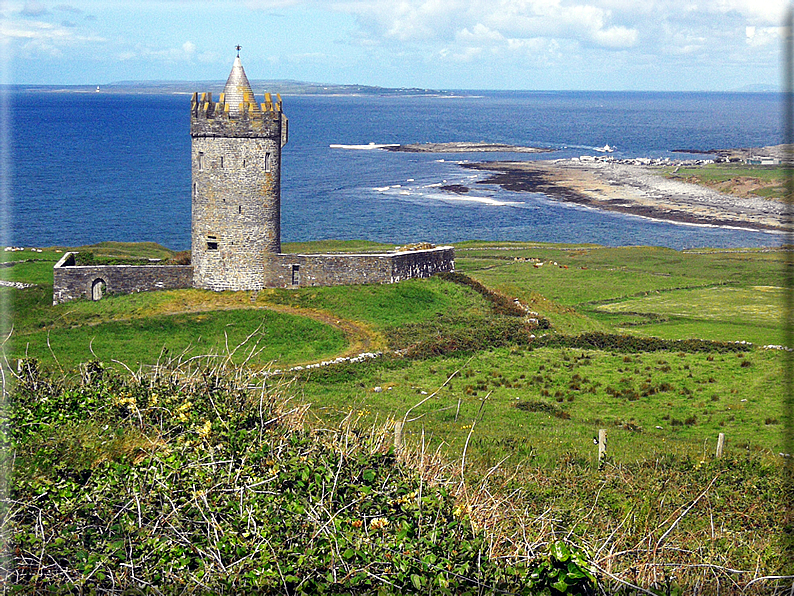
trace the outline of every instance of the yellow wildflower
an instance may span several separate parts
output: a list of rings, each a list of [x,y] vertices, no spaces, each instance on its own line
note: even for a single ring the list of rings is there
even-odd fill
[[[472,511],[471,505],[467,504],[465,505],[458,505],[453,511],[453,516],[457,518],[462,518],[470,515]]]
[[[205,420],[202,426],[197,430],[198,434],[201,438],[206,439],[211,433],[212,426],[210,420]]]
[[[385,528],[389,525],[389,521],[385,518],[373,518],[370,523],[370,530],[380,530]]]

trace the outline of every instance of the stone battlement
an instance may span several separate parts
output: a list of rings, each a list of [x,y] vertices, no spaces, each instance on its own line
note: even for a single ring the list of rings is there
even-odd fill
[[[276,94],[276,101],[274,102],[270,93],[265,93],[265,102],[258,104],[254,96],[246,94],[244,101],[238,103],[235,110],[232,103],[227,102],[225,93],[221,93],[218,102],[213,102],[212,93],[194,93],[191,102],[191,112],[194,118],[271,118],[282,112],[282,101],[280,95]]]
[[[241,101],[235,106],[227,101],[224,93],[220,93],[220,101],[214,102],[211,93],[194,93],[191,102],[191,137],[215,137],[238,138],[269,137],[280,139],[282,148],[287,142],[288,118],[282,113],[282,102],[279,94],[275,102],[269,93],[265,93],[265,102],[258,104],[252,94],[246,94],[247,101]]]

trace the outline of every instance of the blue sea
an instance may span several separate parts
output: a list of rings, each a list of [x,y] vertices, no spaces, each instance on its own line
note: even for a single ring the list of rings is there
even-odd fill
[[[618,147],[613,157],[694,157],[673,151],[761,146],[782,143],[782,97],[772,93],[481,92],[452,96],[284,96],[284,110],[290,120],[290,138],[282,157],[282,240],[359,239],[399,243],[426,241],[441,243],[479,239],[665,246],[670,248],[768,246],[782,243],[779,234],[661,222],[562,203],[540,194],[508,192],[492,185],[473,185],[486,174],[461,168],[460,161],[549,159],[594,154],[594,148],[608,144]],[[108,240],[157,242],[174,249],[190,248],[190,175],[189,96],[15,91],[10,94],[12,123],[12,244],[25,246],[80,245]],[[480,141],[555,148],[556,152],[538,155],[503,153],[461,154],[423,154],[331,148],[331,144],[352,144]],[[463,184],[474,189],[462,197],[439,190],[442,184]]]

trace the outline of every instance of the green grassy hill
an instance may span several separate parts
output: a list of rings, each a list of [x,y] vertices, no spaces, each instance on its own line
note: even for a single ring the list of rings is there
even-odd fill
[[[9,363],[38,361],[46,382],[63,388],[62,396],[81,395],[95,385],[82,362],[97,360],[123,378],[134,371],[143,386],[157,363],[169,370],[224,370],[225,375],[246,375],[247,399],[265,395],[277,380],[291,383],[281,396],[303,412],[304,429],[336,429],[346,441],[377,428],[383,455],[396,419],[405,422],[400,437],[420,461],[447,462],[465,482],[448,483],[450,472],[429,466],[426,478],[383,468],[385,476],[446,485],[453,509],[471,511],[473,533],[463,540],[488,557],[513,557],[518,575],[543,561],[560,563],[541,546],[562,538],[582,548],[604,583],[620,579],[660,589],[700,582],[743,585],[762,575],[781,575],[785,550],[780,542],[782,501],[781,452],[785,452],[783,374],[786,353],[760,346],[783,343],[783,253],[776,250],[672,250],[659,248],[471,242],[457,246],[456,268],[463,276],[443,276],[391,285],[245,292],[169,291],[51,305],[52,265],[61,253],[52,250],[3,253],[0,279],[36,285],[23,289],[0,287],[13,309],[1,320]],[[143,421],[161,406],[140,402],[105,421],[104,416],[137,392],[118,380],[84,403],[53,397],[65,420],[80,410],[87,426],[39,420],[53,405],[25,406],[38,431],[14,438],[31,478],[11,488],[35,493],[60,473],[53,457],[77,461],[69,475],[87,474],[97,482],[113,477],[113,461],[136,474],[179,451],[182,444],[200,445],[205,427],[222,429],[226,420],[207,403],[173,428]],[[367,570],[394,579],[397,567],[369,567],[368,560],[384,564],[385,553],[351,545],[332,562],[303,559],[301,571],[323,564],[338,588]],[[171,252],[155,245],[106,244],[82,248],[102,258],[174,258]],[[442,590],[452,576],[434,577],[435,563],[426,563],[398,580],[402,590]],[[365,352],[384,352],[378,359],[305,369],[272,378],[266,372]],[[291,246],[302,252],[382,249],[371,243],[326,243]],[[323,513],[332,525],[313,525],[310,544],[329,527],[340,538],[342,513]],[[607,460],[599,465],[593,438],[600,429],[608,429]],[[359,517],[364,524],[383,517],[393,529],[404,518],[386,509]],[[713,454],[719,432],[727,436],[726,457],[717,461]],[[216,580],[232,560],[222,553],[210,572]],[[92,545],[81,551],[75,546],[61,555],[71,566],[80,551],[89,556]],[[98,444],[119,445],[114,453],[86,455]],[[176,373],[167,393],[181,397],[183,380]],[[119,553],[106,550],[92,565],[108,565]],[[396,488],[381,484],[389,500],[402,498]],[[681,567],[675,578],[658,572],[667,565]],[[40,478],[31,466],[40,457],[47,461]],[[337,459],[311,464],[329,469],[341,465]],[[168,406],[177,419],[186,399]],[[207,562],[194,553],[202,561],[186,564],[192,573]],[[305,497],[300,506],[306,511],[318,497]],[[242,459],[230,469],[248,474]],[[232,441],[253,440],[244,433]],[[248,557],[252,542],[238,556]]]

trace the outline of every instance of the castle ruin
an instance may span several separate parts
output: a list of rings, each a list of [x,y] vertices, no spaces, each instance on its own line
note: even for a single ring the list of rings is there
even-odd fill
[[[434,247],[383,253],[287,254],[281,252],[280,223],[280,189],[281,151],[288,140],[288,120],[282,110],[282,99],[266,93],[262,103],[257,102],[240,60],[238,52],[223,92],[216,103],[210,93],[194,93],[191,101],[192,223],[191,266],[147,265],[105,265],[77,266],[73,253],[67,253],[54,267],[53,304],[80,298],[97,300],[107,293],[122,294],[144,291],[193,287],[218,291],[260,290],[265,288],[384,283],[394,283],[411,278],[419,278],[454,269],[454,248]]]

